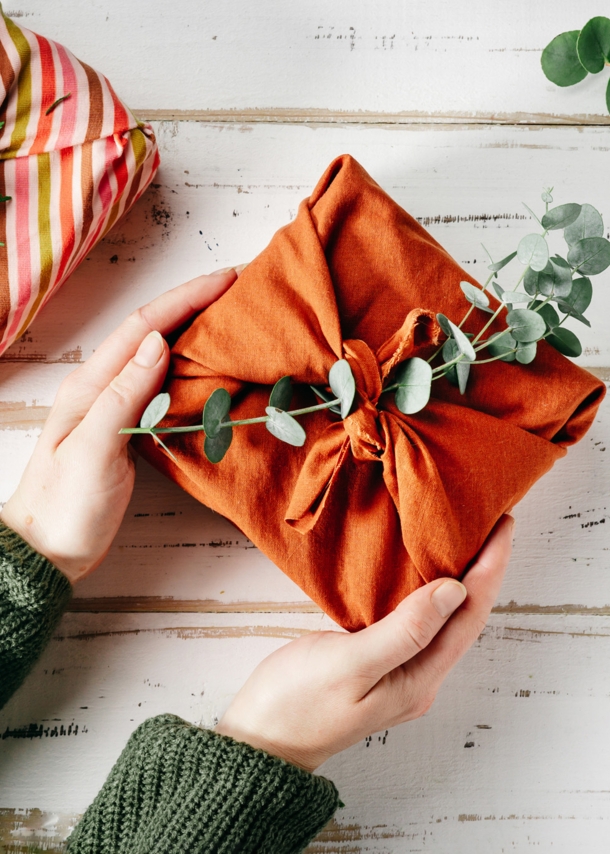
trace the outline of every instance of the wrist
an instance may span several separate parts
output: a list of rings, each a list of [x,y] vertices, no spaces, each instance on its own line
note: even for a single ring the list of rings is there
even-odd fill
[[[71,585],[82,578],[85,573],[82,568],[62,558],[46,546],[33,514],[24,507],[15,493],[0,511],[0,520],[35,551],[44,557],[51,563],[67,578]]]
[[[235,741],[247,744],[253,748],[261,750],[270,755],[283,760],[310,773],[314,772],[328,757],[314,757],[312,752],[301,749],[294,745],[287,745],[275,739],[269,739],[259,732],[255,732],[246,727],[241,726],[236,722],[231,722],[222,718],[214,729],[217,734],[230,737]]]

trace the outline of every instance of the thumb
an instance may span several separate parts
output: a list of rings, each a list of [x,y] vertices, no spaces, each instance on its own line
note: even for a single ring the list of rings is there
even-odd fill
[[[109,459],[114,458],[130,440],[130,434],[119,434],[120,428],[136,426],[145,408],[161,387],[167,370],[169,359],[169,348],[159,332],[153,331],[144,338],[134,356],[96,399],[84,418],[72,433],[86,436],[98,453]]]
[[[368,684],[364,686],[367,691],[389,672],[412,658],[429,644],[466,597],[467,593],[465,586],[455,579],[444,578],[432,582],[416,590],[404,599],[395,610],[376,623],[350,636],[351,654],[358,663],[358,670]]]

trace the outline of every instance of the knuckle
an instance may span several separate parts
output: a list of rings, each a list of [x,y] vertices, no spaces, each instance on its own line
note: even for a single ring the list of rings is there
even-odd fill
[[[130,404],[139,397],[136,383],[129,371],[124,371],[116,377],[110,382],[109,387],[117,398],[123,403]]]
[[[416,615],[410,614],[408,620],[403,623],[402,628],[404,641],[408,645],[412,645],[419,651],[423,650],[428,644],[435,633],[435,628],[432,620],[422,615]]]

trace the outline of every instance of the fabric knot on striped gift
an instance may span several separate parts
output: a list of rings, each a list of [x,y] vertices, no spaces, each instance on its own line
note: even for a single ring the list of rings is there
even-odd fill
[[[117,96],[106,78],[72,55],[65,47],[19,26],[2,12],[0,19],[0,82],[2,97],[0,140],[0,199],[0,243],[0,315],[0,355],[27,329],[40,309],[123,214],[127,212],[150,184],[160,162],[152,127],[137,120]]]

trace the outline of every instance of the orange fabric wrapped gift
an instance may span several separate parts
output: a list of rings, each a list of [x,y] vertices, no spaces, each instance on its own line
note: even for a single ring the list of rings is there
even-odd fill
[[[203,405],[215,388],[224,387],[232,397],[232,420],[264,415],[272,385],[286,374],[296,383],[291,409],[318,403],[308,384],[325,385],[333,362],[346,358],[357,382],[356,406],[344,421],[327,410],[301,417],[308,439],[301,449],[279,442],[261,424],[234,428],[232,446],[217,466],[204,457],[202,432],[164,436],[177,461],[177,465],[145,435],[137,445],[145,457],[202,502],[230,519],[336,621],[352,631],[380,619],[413,589],[439,576],[460,576],[496,522],[588,430],[605,390],[603,384],[542,342],[535,362],[526,366],[496,362],[473,369],[464,397],[443,378],[433,384],[433,396],[426,408],[411,417],[399,413],[392,393],[380,394],[383,381],[403,359],[416,355],[427,357],[441,336],[435,312],[461,319],[467,307],[459,281],[472,279],[413,218],[398,206],[350,156],[340,157],[329,167],[310,198],[302,202],[296,219],[280,231],[219,301],[197,317],[176,342],[166,387],[173,404],[162,426],[200,424]],[[464,329],[477,332],[489,316],[474,310]]]

